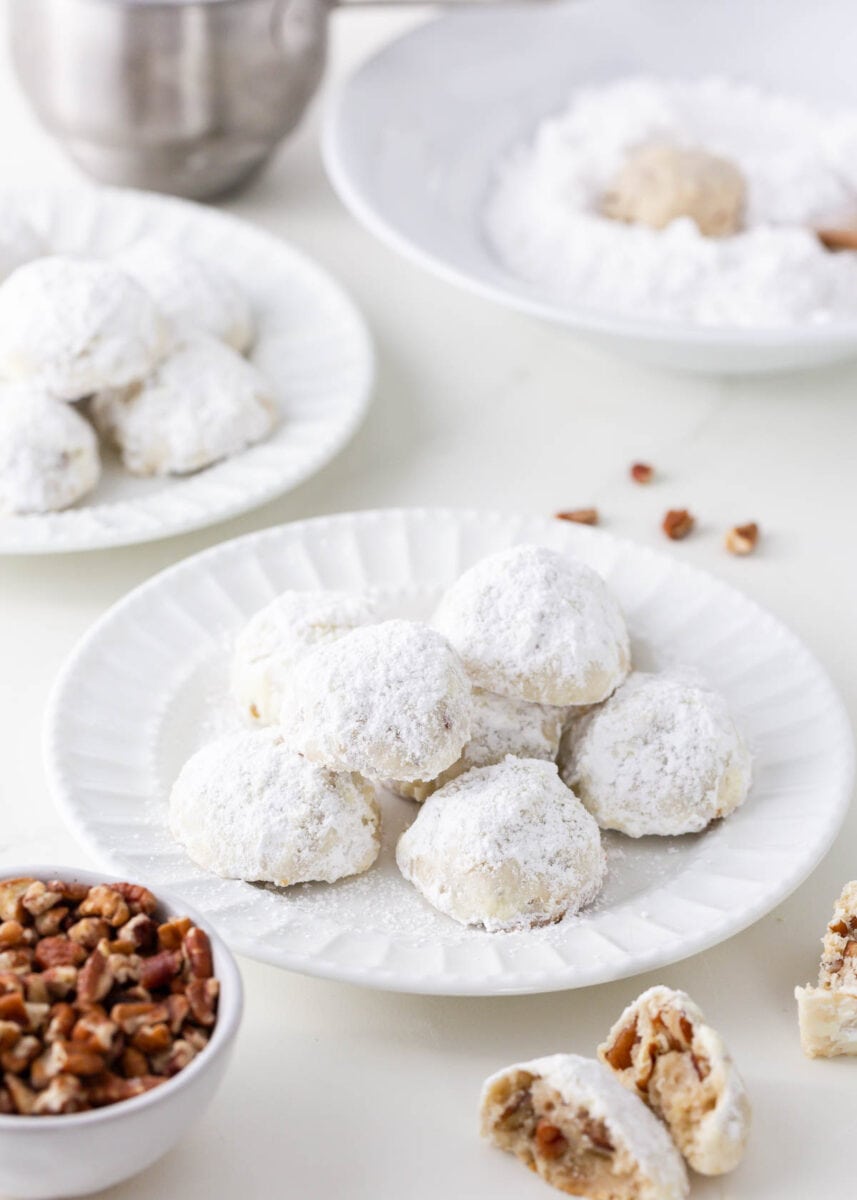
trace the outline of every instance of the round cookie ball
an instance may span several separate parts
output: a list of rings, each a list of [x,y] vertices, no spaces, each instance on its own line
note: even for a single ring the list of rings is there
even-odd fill
[[[508,756],[556,761],[566,709],[533,703],[499,695],[476,688],[473,692],[473,706],[470,738],[458,760],[434,780],[413,782],[391,781],[386,785],[398,795],[421,802],[443,785],[472,768],[491,765],[501,762]]]
[[[115,262],[143,286],[180,337],[200,331],[224,341],[240,353],[245,353],[253,342],[254,324],[249,302],[234,279],[219,264],[198,257],[163,239],[153,235],[139,240],[116,256]]]
[[[356,775],[332,771],[311,763],[288,749],[279,731],[264,728],[227,736],[201,749],[184,765],[171,791],[169,803],[169,829],[195,863],[222,877],[275,883],[282,886],[311,881],[330,882],[366,871],[374,862],[380,849],[378,806],[371,787]]]
[[[700,150],[661,143],[651,143],[636,148],[629,156],[604,200],[603,209],[605,215],[616,220],[646,225],[655,229],[663,229],[673,221],[683,217],[692,219],[702,234],[709,237],[722,237],[736,233],[741,226],[746,197],[746,186],[742,173],[731,161]]]
[[[90,424],[73,408],[45,395],[41,389],[22,384],[14,385],[0,385],[0,514],[42,513],[66,508],[95,488],[100,476],[100,462],[97,439]]]
[[[625,678],[630,666],[629,638],[620,609],[601,577],[585,564],[543,547],[523,544],[487,557],[465,572],[443,595],[432,622],[459,652],[475,685],[499,694],[553,706],[581,705],[601,701]]]
[[[413,823],[398,841],[396,859],[402,873],[434,907],[464,925],[482,927],[489,931],[524,929],[552,923],[590,903],[601,889],[606,868],[598,827],[581,803],[561,782],[554,763],[509,757],[499,764],[471,770],[442,787],[426,800]]]
[[[276,408],[268,383],[252,365],[224,343],[207,335],[197,334],[180,343],[145,380],[124,389],[105,391],[95,397],[90,408],[98,430],[118,447],[124,467],[136,475],[188,474],[234,454],[267,437],[276,422]]]
[[[372,622],[377,616],[377,604],[371,596],[332,591],[290,591],[281,594],[253,616],[236,639],[231,682],[232,692],[244,712],[260,724],[275,724],[279,718],[284,683],[301,655],[316,645],[332,641],[355,628]]]
[[[618,830],[631,836],[675,835],[703,830],[713,819],[730,814],[747,798],[751,780],[751,758],[721,696],[680,678],[636,672],[602,705],[577,719],[563,736],[559,761],[563,779],[578,795],[602,828]]]
[[[455,762],[469,737],[472,704],[470,684],[459,658],[441,635],[420,622],[391,620],[357,629],[328,644],[318,646],[299,659],[284,686],[281,723],[291,746],[312,760],[379,779],[391,777],[406,780],[432,778]]]
[[[6,379],[32,381],[57,398],[72,402],[103,389],[127,385],[149,373],[169,345],[167,327],[151,298],[135,280],[108,262],[79,258],[56,256],[37,259],[15,270],[0,287],[0,375]]]

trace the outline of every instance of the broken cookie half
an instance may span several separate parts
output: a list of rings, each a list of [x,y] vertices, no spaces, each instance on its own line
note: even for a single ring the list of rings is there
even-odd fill
[[[548,1183],[569,1194],[594,1200],[686,1200],[689,1186],[685,1167],[668,1133],[638,1097],[621,1086],[612,1073],[595,1060],[562,1053],[511,1066],[490,1077],[484,1084],[480,1108],[482,1133],[498,1147],[513,1154]]]
[[[677,1146],[693,1170],[705,1175],[718,1175],[733,1169],[743,1156],[749,1131],[751,1110],[746,1090],[720,1035],[706,1023],[702,1013],[686,993],[659,986],[649,989],[625,1009],[598,1050],[599,1059],[612,1069],[622,1084],[637,1094],[665,1123]]]
[[[843,1055],[857,1055],[857,880],[846,884],[837,902],[822,942],[822,953],[817,986],[797,987],[794,992],[797,1000],[802,1049],[810,1057],[833,1057]]]

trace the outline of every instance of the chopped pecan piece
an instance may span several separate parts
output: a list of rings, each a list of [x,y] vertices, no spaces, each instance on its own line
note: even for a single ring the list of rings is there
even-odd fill
[[[50,889],[43,881],[33,881],[22,895],[21,902],[24,908],[33,916],[37,916],[45,912],[61,901],[63,897],[60,891]]]
[[[78,974],[77,987],[78,1004],[83,1006],[95,1003],[105,998],[113,985],[113,976],[107,958],[100,949],[95,948]]]
[[[22,1028],[19,1023],[12,1021],[0,1019],[0,1052],[7,1050],[16,1044],[22,1036]]]
[[[552,1159],[560,1157],[568,1147],[568,1142],[560,1129],[545,1118],[541,1118],[536,1125],[535,1134],[535,1140],[538,1150],[542,1157]]]
[[[28,878],[15,878],[0,881],[0,921],[13,920],[24,922],[26,911],[22,903],[22,898],[30,885],[36,881]]]
[[[41,939],[35,948],[35,963],[43,969],[61,966],[79,966],[86,960],[86,952],[83,947],[64,936],[55,936]]]
[[[56,1115],[81,1111],[89,1107],[85,1091],[80,1079],[72,1074],[60,1074],[53,1078],[48,1087],[35,1098],[32,1110],[34,1115]]]
[[[174,950],[180,949],[184,938],[191,926],[190,918],[175,918],[160,925],[157,931],[159,944],[161,949]]]
[[[30,972],[33,961],[33,951],[25,947],[18,947],[0,951],[0,975],[10,974],[26,975]]]
[[[47,969],[41,976],[46,986],[49,997],[56,999],[62,999],[68,996],[76,988],[78,973],[77,967],[70,965],[60,965]]]
[[[559,511],[555,515],[557,519],[579,524],[592,525],[597,525],[599,522],[599,513],[597,508],[593,507],[570,510]]]
[[[641,484],[646,484],[650,483],[654,476],[654,468],[649,464],[641,462],[634,462],[630,468],[630,475],[634,482]]]
[[[25,1002],[22,994],[18,992],[13,992],[0,997],[0,1020],[11,1021],[24,1028],[29,1028],[29,1018]]]
[[[157,910],[157,900],[151,891],[141,885],[125,882],[119,882],[111,885],[125,900],[132,914],[137,914],[141,913],[150,916]]]
[[[70,940],[77,943],[90,950],[95,949],[103,939],[108,939],[111,931],[110,924],[104,918],[96,917],[83,917],[68,928],[67,935]]]
[[[55,1041],[69,1039],[77,1017],[75,1010],[72,1005],[64,1002],[59,1002],[54,1005],[44,1036],[45,1042],[49,1044]]]
[[[132,917],[119,931],[120,937],[131,944],[135,949],[148,951],[153,948],[157,942],[157,925],[144,911]]]
[[[64,923],[69,913],[68,907],[64,905],[57,905],[39,914],[35,919],[35,932],[42,937],[56,935],[63,931]]]
[[[0,948],[8,948],[16,946],[22,943],[24,934],[24,927],[16,920],[13,919],[0,922]]]
[[[669,510],[663,520],[663,530],[671,540],[681,540],[690,534],[695,525],[695,519],[688,510]]]
[[[103,916],[112,926],[123,926],[129,919],[131,914],[127,902],[115,887],[104,885],[97,885],[90,889],[85,899],[80,903],[78,911],[81,916]]]
[[[217,980],[211,979],[204,980],[191,980],[187,986],[186,993],[190,1006],[193,1019],[199,1024],[205,1026],[210,1026],[215,1023],[216,1015],[216,1006],[219,988]]]
[[[19,1075],[25,1071],[39,1054],[42,1048],[39,1038],[34,1035],[29,1034],[20,1037],[14,1046],[4,1051],[0,1056],[0,1066],[7,1072],[12,1072]]]
[[[28,1115],[32,1113],[36,1097],[35,1093],[23,1080],[13,1073],[7,1073],[4,1077],[4,1084],[8,1091],[16,1112],[22,1115]]]
[[[727,532],[725,539],[725,547],[731,553],[738,556],[746,556],[755,550],[759,536],[759,528],[755,521],[741,526],[735,526]]]
[[[143,986],[151,990],[168,986],[170,982],[179,972],[182,962],[182,957],[179,950],[164,950],[143,960],[140,981]]]

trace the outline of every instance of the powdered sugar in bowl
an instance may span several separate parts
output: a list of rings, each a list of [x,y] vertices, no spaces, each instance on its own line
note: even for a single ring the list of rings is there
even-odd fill
[[[607,0],[596,6],[556,6],[464,12],[416,31],[366,64],[343,89],[327,126],[327,165],[345,201],[375,232],[441,275],[499,302],[570,328],[591,341],[646,363],[702,372],[760,372],[822,365],[857,354],[857,255],[825,251],[813,229],[857,217],[857,180],[852,179],[857,118],[850,85],[852,55],[844,40],[825,40],[823,56],[811,53],[820,36],[811,14],[793,0],[725,0],[715,8],[671,5],[665,0]],[[707,152],[738,168],[747,183],[740,230],[705,237],[687,216],[658,229],[607,218],[602,201],[629,151],[657,141]],[[444,95],[436,94],[435,62],[447,63]],[[845,29],[847,14],[843,0],[833,0]]]

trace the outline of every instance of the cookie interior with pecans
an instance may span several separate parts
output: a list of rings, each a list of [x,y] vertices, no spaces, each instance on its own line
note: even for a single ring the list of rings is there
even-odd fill
[[[214,976],[209,936],[184,916],[158,921],[158,900],[147,888],[126,882],[90,885],[69,881],[16,878],[0,882],[0,1114],[53,1115],[85,1111],[134,1097],[162,1084],[187,1066],[207,1045],[216,1021],[219,985]]]
[[[743,1157],[750,1126],[750,1106],[745,1087],[720,1036],[705,1022],[702,1012],[686,993],[658,985],[646,991],[623,1012],[598,1050],[598,1058],[613,1070],[621,1083],[639,1096],[664,1121],[681,1153],[693,1169],[704,1175],[718,1175],[733,1169]]]
[[[810,1057],[833,1057],[843,1055],[857,1055],[857,881],[851,881],[843,888],[824,936],[817,986],[796,987],[802,1049]]]
[[[508,1067],[485,1081],[480,1107],[482,1134],[500,1148],[510,1152],[552,1186],[569,1194],[596,1200],[681,1200],[689,1194],[685,1167],[665,1128],[636,1096],[626,1091],[601,1063],[574,1055],[556,1055]]]

